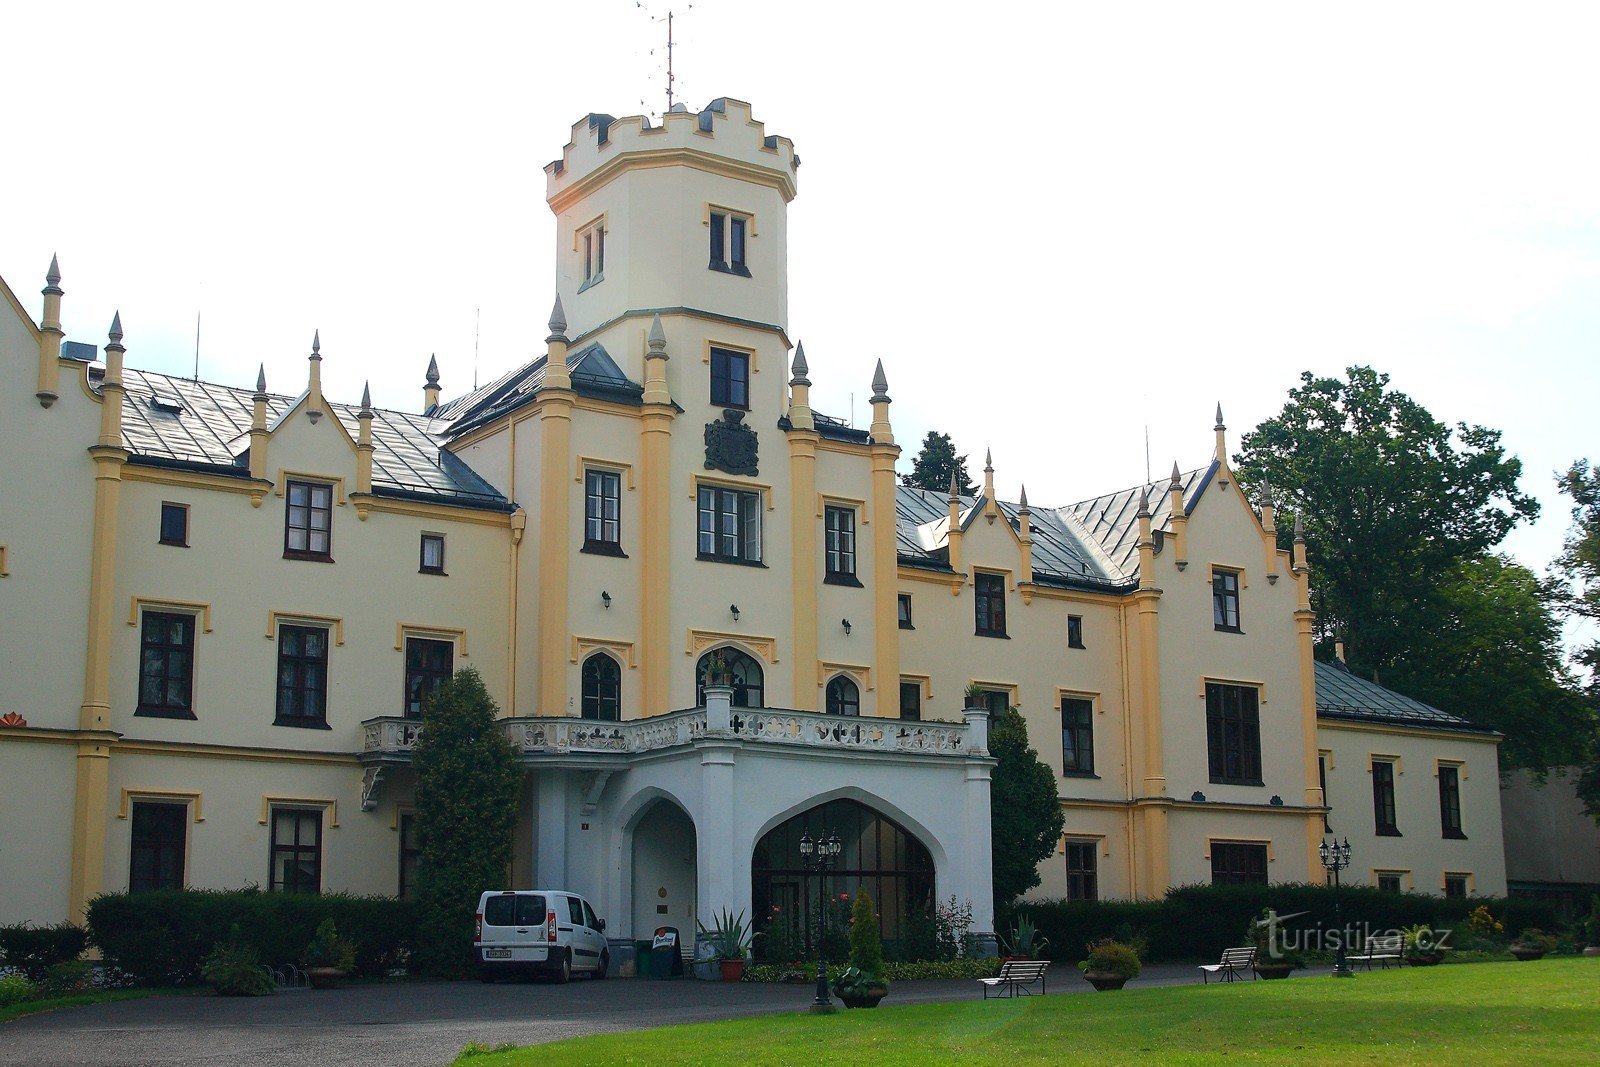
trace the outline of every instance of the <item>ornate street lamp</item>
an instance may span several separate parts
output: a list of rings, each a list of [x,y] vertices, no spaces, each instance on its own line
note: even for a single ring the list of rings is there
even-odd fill
[[[1342,842],[1328,837],[1319,844],[1319,855],[1322,865],[1333,874],[1335,918],[1338,929],[1338,945],[1336,963],[1333,973],[1334,977],[1348,978],[1354,976],[1346,961],[1346,939],[1340,912],[1339,872],[1349,866],[1351,861],[1351,847],[1346,837]]]
[[[807,833],[803,833],[799,847],[804,868],[817,874],[819,885],[817,935],[817,986],[811,1009],[813,1013],[829,1013],[835,1010],[828,990],[823,945],[823,935],[825,931],[826,893],[826,872],[833,868],[842,851],[842,845],[836,833],[831,830],[827,837],[813,842]]]

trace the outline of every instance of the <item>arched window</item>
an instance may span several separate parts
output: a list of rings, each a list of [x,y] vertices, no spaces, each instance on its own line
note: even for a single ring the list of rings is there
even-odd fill
[[[763,708],[763,673],[760,664],[752,657],[735,648],[723,647],[714,650],[701,657],[697,664],[696,677],[696,706],[705,706],[704,690],[708,672],[719,657],[722,672],[733,689],[732,705],[738,707]]]
[[[938,951],[933,921],[935,870],[929,849],[910,832],[868,806],[852,799],[836,799],[797,815],[769,831],[757,843],[751,859],[753,905],[757,929],[766,935],[756,941],[756,953],[776,963],[807,957],[814,951],[819,907],[824,918],[824,944],[830,952],[847,953],[850,904],[857,887],[866,887],[872,897],[887,951],[902,958],[929,958]],[[820,840],[837,833],[842,846],[836,865],[821,878],[803,862],[799,844],[802,834]]]
[[[614,659],[603,653],[596,653],[585,659],[582,670],[582,717],[586,719],[616,721],[620,719],[620,691],[621,679],[620,668]]]
[[[826,689],[826,712],[831,715],[856,716],[860,714],[859,688],[848,676],[838,675],[829,682]]]

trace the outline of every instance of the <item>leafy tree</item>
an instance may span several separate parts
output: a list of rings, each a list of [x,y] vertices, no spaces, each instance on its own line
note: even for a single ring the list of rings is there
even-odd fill
[[[997,908],[1004,908],[1025,892],[1041,883],[1036,866],[1053,855],[1064,827],[1054,773],[1028,744],[1027,723],[1018,710],[1012,707],[990,721],[988,749],[997,762],[991,774],[991,832],[994,903]]]
[[[412,755],[421,857],[417,883],[421,912],[418,931],[417,969],[444,978],[470,974],[475,905],[482,891],[503,887],[510,865],[521,773],[515,749],[497,728],[498,709],[474,668],[464,668],[431,695],[423,707],[422,731]]]
[[[1593,714],[1567,674],[1563,662],[1562,631],[1551,590],[1530,570],[1497,554],[1464,561],[1440,577],[1427,604],[1428,617],[1408,651],[1381,678],[1395,689],[1506,735],[1501,754],[1503,764],[1540,770],[1574,763],[1582,757],[1594,728]]]
[[[902,485],[940,493],[948,493],[952,471],[954,471],[959,492],[965,495],[973,494],[976,488],[971,481],[966,464],[966,455],[956,455],[951,436],[930,430],[927,434],[910,473],[901,476]]]
[[[1349,662],[1358,672],[1386,671],[1412,653],[1419,635],[1429,629],[1436,582],[1463,561],[1478,559],[1503,540],[1518,522],[1537,517],[1538,503],[1517,489],[1522,464],[1502,448],[1499,431],[1461,423],[1452,430],[1404,393],[1389,388],[1389,377],[1366,366],[1351,366],[1346,380],[1304,374],[1281,411],[1244,436],[1235,464],[1243,481],[1254,485],[1269,481],[1283,508],[1301,514],[1314,574],[1313,588],[1324,644],[1336,633],[1346,641]],[[1280,523],[1280,536],[1287,541],[1291,523]]]
[[[1575,463],[1560,478],[1561,491],[1572,500],[1572,526],[1562,552],[1556,562],[1556,573],[1568,586],[1563,591],[1565,607],[1573,614],[1592,621],[1600,621],[1600,465],[1591,465],[1587,459]],[[1592,728],[1586,737],[1588,750],[1581,762],[1577,790],[1590,815],[1600,822],[1600,728]],[[1576,650],[1574,659],[1589,672],[1588,701],[1592,712],[1600,706],[1600,641],[1591,640]]]

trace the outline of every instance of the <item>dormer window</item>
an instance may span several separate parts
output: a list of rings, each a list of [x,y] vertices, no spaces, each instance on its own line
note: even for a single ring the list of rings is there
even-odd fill
[[[708,214],[710,269],[750,277],[746,259],[746,248],[753,221],[750,216],[713,207]]]
[[[604,280],[605,260],[605,242],[606,232],[604,216],[585,226],[578,231],[576,239],[576,246],[582,259],[582,282],[578,291],[580,292]]]

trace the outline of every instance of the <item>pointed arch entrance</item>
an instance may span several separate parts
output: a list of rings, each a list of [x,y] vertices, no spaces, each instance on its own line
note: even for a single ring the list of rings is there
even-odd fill
[[[865,886],[874,901],[886,950],[900,939],[909,917],[928,914],[934,905],[935,869],[931,851],[906,828],[865,804],[852,799],[834,799],[796,815],[774,827],[757,842],[752,859],[752,902],[758,930],[770,928],[767,943],[795,945],[810,955],[818,927],[819,891],[828,902],[830,923],[848,913],[848,903],[858,887]],[[800,858],[799,841],[804,833],[816,841],[831,833],[838,833],[843,849],[836,867],[824,875],[820,887],[817,873],[807,871]]]
[[[644,938],[660,926],[676,927],[685,941],[692,944],[696,931],[697,839],[695,824],[686,811],[670,800],[659,799],[651,803],[633,825],[631,847],[631,907],[633,937]]]

